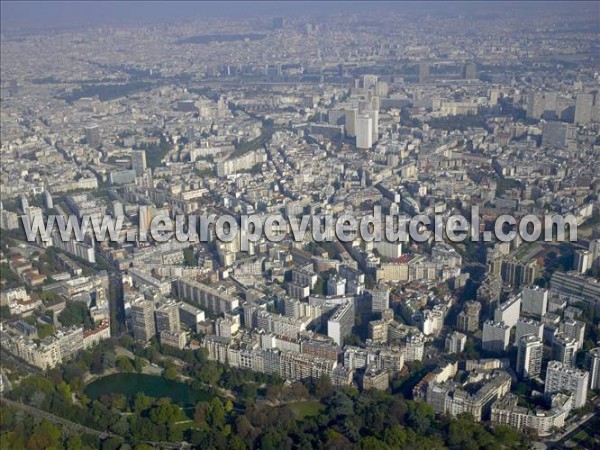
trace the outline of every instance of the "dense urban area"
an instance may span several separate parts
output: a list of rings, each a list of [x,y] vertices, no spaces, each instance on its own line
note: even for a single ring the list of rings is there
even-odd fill
[[[77,26],[38,30],[3,29],[1,42],[0,367],[0,447],[16,449],[402,449],[455,449],[600,448],[600,4],[572,3],[568,13],[555,11],[560,4],[538,2],[522,12],[516,2],[490,9],[423,11],[400,4],[359,14],[347,13],[341,1],[337,13],[321,16],[315,3],[307,3],[306,15],[195,18],[154,24]],[[318,240],[309,232],[299,241],[287,224],[274,239],[260,238],[244,249],[239,236],[229,242],[217,239],[213,225],[205,243],[140,238],[156,216],[203,215],[259,216],[348,215],[361,220],[378,206],[384,214],[471,216],[472,207],[479,207],[480,231],[491,231],[498,216],[571,215],[576,222],[577,239],[559,239],[558,231],[547,239],[480,240],[372,241],[357,235],[344,243],[328,232]],[[118,239],[99,241],[88,231],[84,239],[62,239],[57,230],[28,241],[23,224],[53,216],[125,217]]]

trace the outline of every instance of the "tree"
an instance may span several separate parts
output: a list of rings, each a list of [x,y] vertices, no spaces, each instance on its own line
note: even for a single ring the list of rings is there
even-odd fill
[[[213,427],[218,428],[224,427],[225,422],[225,418],[226,412],[221,401],[218,397],[214,397],[210,403],[210,408],[208,412],[207,422]]]
[[[176,380],[178,377],[178,372],[176,367],[172,365],[165,369],[163,373],[163,377],[168,380]]]
[[[27,442],[27,448],[31,450],[44,450],[53,448],[57,449],[61,447],[61,436],[62,434],[59,428],[46,420],[42,420],[39,425],[35,426],[32,433]]]
[[[321,399],[329,396],[333,393],[334,389],[330,379],[326,374],[318,379],[315,385],[315,395]]]
[[[134,372],[135,368],[133,364],[131,359],[126,356],[122,355],[118,357],[117,356],[116,365],[117,369],[124,372]]]
[[[43,324],[38,327],[38,339],[42,340],[47,337],[53,335],[55,331],[54,326],[51,324]]]
[[[419,434],[424,434],[430,427],[432,422],[435,418],[435,412],[431,406],[426,403],[413,401],[408,403],[408,415],[407,420],[409,425]]]
[[[147,365],[147,361],[142,358],[138,356],[135,356],[134,361],[134,365],[135,371],[139,373],[143,371],[144,367],[148,366]]]

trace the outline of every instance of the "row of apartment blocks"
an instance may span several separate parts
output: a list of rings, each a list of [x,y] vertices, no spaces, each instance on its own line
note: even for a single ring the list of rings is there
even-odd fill
[[[261,332],[255,334],[247,334],[239,340],[232,340],[226,336],[208,335],[201,341],[201,346],[207,349],[209,359],[229,364],[234,367],[243,367],[262,373],[277,374],[289,381],[313,381],[324,375],[329,376],[335,385],[347,385],[351,383],[356,370],[369,374],[367,384],[371,383],[373,387],[385,389],[390,375],[401,371],[406,361],[423,360],[424,342],[418,339],[408,339],[401,345],[389,345],[368,341],[365,348],[349,346],[343,348],[330,338],[310,332],[303,333],[297,339]]]
[[[104,319],[94,330],[85,330],[81,327],[64,328],[57,331],[54,335],[46,337],[38,343],[26,335],[19,332],[14,328],[6,326],[0,332],[0,345],[9,353],[22,359],[29,364],[44,370],[50,369],[63,362],[71,359],[81,350],[90,348],[103,340],[111,337],[109,319]]]

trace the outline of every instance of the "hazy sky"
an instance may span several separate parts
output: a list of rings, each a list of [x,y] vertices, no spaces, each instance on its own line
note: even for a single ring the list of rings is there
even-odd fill
[[[378,9],[392,8],[396,10],[424,10],[429,12],[460,13],[491,11],[521,10],[530,12],[564,7],[565,3],[553,2],[471,2],[378,2],[370,1],[362,2],[336,1],[332,2],[244,1],[235,2],[225,1],[220,2],[144,1],[101,1],[97,2],[79,1],[3,1],[1,3],[1,26],[5,31],[16,27],[28,29],[71,26],[134,23],[148,23],[198,17],[222,16],[241,17],[247,16],[276,15],[286,16],[299,14],[324,15],[343,12],[353,13]],[[571,11],[578,7],[569,2]]]

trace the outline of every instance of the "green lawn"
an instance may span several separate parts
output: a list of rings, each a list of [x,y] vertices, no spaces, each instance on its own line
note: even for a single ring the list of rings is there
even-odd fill
[[[288,405],[293,411],[295,415],[298,420],[302,419],[305,417],[314,416],[318,415],[321,410],[324,409],[324,405],[323,405],[317,401],[311,400],[306,401],[295,402]]]

